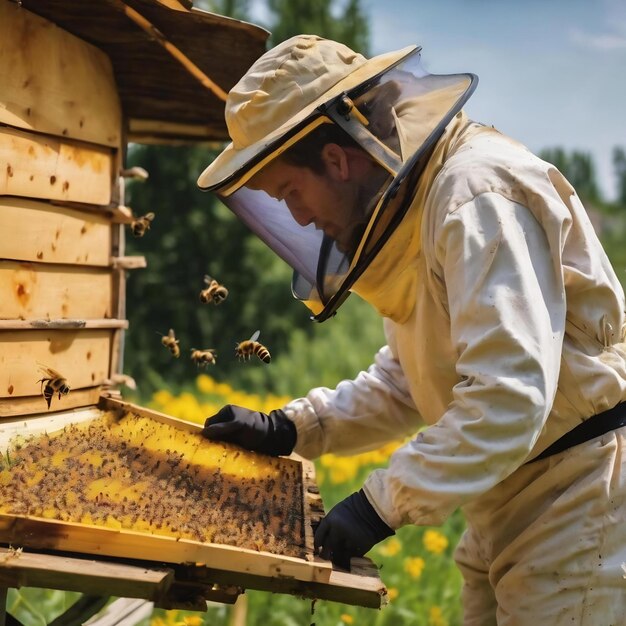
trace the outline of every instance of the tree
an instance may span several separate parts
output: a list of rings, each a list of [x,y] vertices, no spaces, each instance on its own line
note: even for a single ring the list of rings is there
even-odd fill
[[[613,162],[615,174],[617,182],[617,202],[622,208],[626,208],[626,151],[621,147],[615,147],[613,151]]]
[[[272,45],[276,45],[293,36],[301,33],[318,34],[323,34],[328,37],[334,38],[336,27],[336,22],[333,18],[331,12],[332,0],[318,0],[314,2],[307,0],[267,0],[268,7],[276,19],[271,28],[271,34]]]
[[[369,46],[369,25],[367,17],[361,9],[360,0],[349,0],[348,4],[341,19],[340,25],[339,40],[347,45],[354,50],[366,55],[368,54]]]
[[[347,6],[342,10],[331,0],[318,0],[314,2],[307,0],[268,0],[268,7],[274,16],[275,20],[270,27],[272,44],[275,45],[293,36],[300,34],[314,34],[341,42],[356,51],[367,54],[369,46],[369,26],[366,17],[361,9],[360,0],[348,0]]]
[[[200,0],[193,3],[200,8],[218,14],[245,21],[249,21],[249,0]]]
[[[596,203],[602,200],[598,188],[595,166],[592,156],[588,153],[575,150],[568,154],[561,147],[556,148],[545,149],[540,152],[540,157],[554,165],[568,180],[576,190],[578,194],[583,200]]]

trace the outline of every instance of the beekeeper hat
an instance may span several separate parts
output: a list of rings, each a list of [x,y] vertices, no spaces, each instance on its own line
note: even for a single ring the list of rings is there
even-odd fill
[[[433,75],[422,68],[418,45],[368,59],[341,44],[312,35],[300,35],[284,42],[261,57],[231,91],[226,104],[226,119],[232,143],[206,168],[197,181],[202,189],[214,192],[229,209],[294,270],[291,293],[311,310],[316,321],[327,320],[347,297],[352,286],[376,256],[402,220],[410,204],[413,191],[429,155],[447,125],[474,90],[477,78],[472,74]],[[326,198],[313,186],[306,191],[311,213],[306,222],[296,219],[297,199],[290,189],[273,190],[262,183],[264,174],[270,177],[289,163],[323,178],[318,189],[323,190],[326,171],[319,172],[320,143],[347,146],[356,154],[367,156],[370,170],[364,178],[356,175],[348,181],[358,193],[353,202]],[[325,213],[329,220],[319,219]]]
[[[368,59],[340,43],[312,35],[298,35],[283,42],[260,57],[229,93],[225,107],[225,118],[232,142],[223,151],[200,175],[197,185],[204,189],[214,189],[222,185],[315,111],[317,107],[342,93],[380,74],[416,50],[416,45]]]

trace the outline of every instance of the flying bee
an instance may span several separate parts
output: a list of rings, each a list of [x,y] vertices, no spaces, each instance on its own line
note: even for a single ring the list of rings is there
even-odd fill
[[[204,279],[204,283],[208,286],[200,292],[199,297],[201,302],[205,304],[211,302],[217,305],[224,301],[228,295],[228,290],[216,280],[205,274]]]
[[[134,219],[131,223],[131,230],[132,234],[136,237],[143,237],[146,231],[150,229],[151,223],[155,217],[155,212],[148,212],[148,213],[138,218]]]
[[[66,395],[70,392],[70,388],[65,377],[55,370],[40,363],[39,369],[42,374],[44,374],[43,378],[37,381],[41,383],[42,394],[47,403],[48,410],[50,407],[52,398],[56,392],[60,401],[61,395]]]
[[[215,365],[217,353],[214,349],[199,350],[192,347],[191,352],[191,359],[195,362],[198,367],[204,367],[208,364],[212,364]]]
[[[178,341],[175,337],[174,329],[169,329],[168,335],[164,335],[161,339],[161,343],[170,350],[171,354],[177,359],[180,355],[179,339]]]
[[[235,354],[237,357],[245,361],[250,359],[253,354],[257,356],[262,361],[270,364],[271,358],[269,350],[263,345],[257,341],[260,334],[258,329],[250,338],[249,340],[240,342],[236,345]]]

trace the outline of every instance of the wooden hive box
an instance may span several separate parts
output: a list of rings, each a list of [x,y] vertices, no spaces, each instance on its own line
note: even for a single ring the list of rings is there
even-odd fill
[[[252,25],[195,10],[181,0],[99,0],[87,3],[68,0],[0,0],[0,291],[0,449],[9,450],[25,437],[99,419],[106,413],[143,415],[197,436],[198,427],[123,402],[115,384],[122,380],[123,334],[128,325],[125,315],[125,272],[146,266],[144,258],[124,256],[125,227],[133,218],[132,209],[124,205],[124,160],[127,141],[165,142],[226,139],[222,107],[226,91],[264,49],[267,32]],[[257,549],[165,536],[154,530],[142,534],[130,528],[114,528],[6,511],[0,517],[0,542],[40,550],[64,551],[105,558],[170,564],[175,572],[159,579],[148,596],[164,605],[173,602],[167,594],[181,577],[197,592],[219,599],[214,585],[256,588],[380,607],[386,594],[378,575],[364,560],[362,571],[338,572],[312,554],[312,524],[323,512],[311,463],[295,458],[275,460],[300,472],[296,500],[301,508],[303,553],[288,556]],[[39,566],[20,567],[18,559],[0,561],[0,586],[11,586],[11,575],[22,585],[55,587],[54,576],[46,578]],[[67,395],[52,396],[49,410],[42,394],[48,376],[38,366],[60,372],[72,389]],[[57,579],[58,588],[81,590],[88,587],[85,574]]]

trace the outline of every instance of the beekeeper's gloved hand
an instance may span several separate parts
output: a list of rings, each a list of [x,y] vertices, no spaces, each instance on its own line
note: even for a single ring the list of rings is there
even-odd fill
[[[274,410],[267,414],[234,405],[225,405],[217,413],[206,420],[201,434],[211,440],[233,443],[250,450],[274,456],[290,454],[296,444],[297,434],[295,425],[285,414],[281,409]]]
[[[375,544],[396,533],[380,517],[371,505],[364,492],[361,490],[354,493],[333,507],[321,521],[315,532],[314,539],[315,550],[322,558],[329,559],[338,566],[350,570],[350,558],[354,556],[360,557],[367,553]]]

